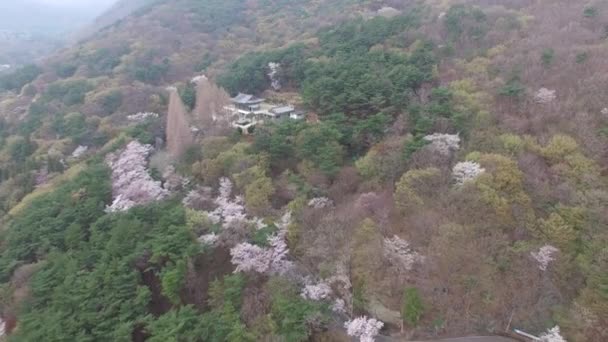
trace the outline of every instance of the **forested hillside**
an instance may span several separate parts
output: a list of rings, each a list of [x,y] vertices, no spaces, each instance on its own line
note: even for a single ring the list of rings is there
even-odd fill
[[[8,341],[346,341],[372,341],[380,334],[395,341],[511,333],[517,328],[548,341],[608,341],[608,72],[608,3],[599,1],[533,0],[484,1],[306,0],[159,0],[117,5],[72,47],[0,77],[0,323]],[[231,127],[223,105],[240,92],[306,109],[308,119],[267,122],[248,133]]]

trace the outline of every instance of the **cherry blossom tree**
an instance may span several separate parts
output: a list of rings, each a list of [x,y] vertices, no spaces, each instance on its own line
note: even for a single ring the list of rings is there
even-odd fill
[[[149,119],[155,119],[159,118],[159,114],[152,112],[140,112],[135,114],[129,115],[127,116],[127,120],[139,123],[143,122]]]
[[[196,188],[189,191],[182,201],[182,203],[185,207],[196,210],[200,210],[205,207],[215,202],[212,195],[213,189],[209,187],[202,187],[200,186]]]
[[[255,217],[248,217],[242,196],[233,196],[233,184],[231,180],[227,178],[221,178],[217,197],[213,198],[213,189],[206,187],[199,187],[189,192],[182,202],[187,208],[200,211],[209,219],[211,223],[221,226],[222,230],[215,236],[208,235],[199,237],[199,242],[203,244],[212,245],[219,241],[223,243],[227,243],[226,237],[233,236],[237,236],[240,229],[246,227],[254,227],[259,230],[267,226],[262,219]],[[249,246],[243,245],[235,250],[235,262],[238,262],[238,255],[245,257],[246,253],[256,255],[260,258],[272,256],[274,254],[264,255],[268,250],[258,250]],[[286,214],[277,225],[280,229],[279,233],[283,241],[290,221],[290,215]],[[247,270],[255,270],[260,269],[256,266],[242,266]],[[281,246],[280,241],[278,241],[273,251],[276,254]],[[216,208],[210,211],[204,211],[210,208]],[[229,244],[232,246],[236,241]]]
[[[217,207],[214,211],[208,213],[208,217],[216,224],[221,224],[225,228],[229,228],[233,223],[237,222],[246,221],[246,216],[244,202],[243,198],[240,196],[236,196],[233,200],[231,197],[233,185],[229,178],[221,178],[220,181],[219,195],[214,201]]]
[[[73,152],[71,156],[74,158],[78,158],[77,159],[81,157],[88,151],[88,147],[86,146],[79,145]]]
[[[540,342],[566,342],[566,339],[562,336],[561,335],[559,326],[555,326],[547,331],[546,333],[540,336]]]
[[[547,270],[549,264],[555,259],[554,254],[560,251],[556,247],[549,245],[545,245],[540,248],[537,252],[531,252],[531,256],[538,262],[538,266],[540,270],[545,271]]]
[[[384,323],[373,318],[369,318],[365,316],[361,316],[345,323],[345,327],[348,335],[354,337],[358,337],[360,342],[371,342],[375,341],[375,337],[377,336],[384,325]]]
[[[0,339],[5,336],[6,332],[6,325],[5,321],[1,318],[0,319]]]
[[[199,84],[199,83],[207,81],[208,79],[205,74],[201,74],[193,77],[190,82],[194,84]]]
[[[337,298],[333,303],[331,307],[331,310],[336,313],[341,314],[345,314],[347,311],[346,304],[345,300],[341,299],[342,298]]]
[[[467,182],[474,180],[480,175],[485,172],[485,169],[483,168],[477,163],[469,161],[461,162],[456,164],[453,168],[452,172],[452,176],[454,180],[457,185],[462,185]]]
[[[259,273],[264,273],[268,272],[270,263],[268,250],[261,247],[244,242],[239,244],[230,250],[231,258],[231,262],[236,266],[235,273],[242,272],[248,272],[253,271]]]
[[[550,90],[546,88],[540,88],[536,93],[534,97],[535,102],[541,104],[547,104],[553,102],[556,98],[556,91],[554,90]]]
[[[143,145],[135,140],[127,145],[121,153],[107,155],[106,162],[112,170],[112,183],[113,203],[105,209],[108,212],[125,211],[137,205],[147,204],[159,200],[165,199],[169,194],[167,190],[162,188],[161,182],[153,180],[147,169],[147,158],[153,149],[151,145]]]
[[[324,197],[317,197],[319,198],[314,198],[309,201],[308,206],[311,207],[315,209],[321,209],[331,207],[334,205],[333,201],[328,198]]]
[[[235,273],[244,272],[255,272],[263,274],[286,274],[293,266],[292,262],[285,259],[288,253],[288,248],[283,238],[278,236],[274,236],[268,240],[270,244],[269,248],[264,248],[245,242],[239,244],[232,248],[230,252],[232,258],[231,261],[236,266]]]
[[[381,8],[377,11],[377,15],[388,18],[392,18],[396,16],[401,15],[402,12],[397,9],[387,6],[385,6]]]
[[[211,234],[206,234],[201,236],[198,238],[198,242],[203,245],[213,246],[217,241],[219,237],[214,233],[209,233]]]
[[[424,261],[424,256],[422,256],[411,248],[408,242],[396,236],[391,237],[393,238],[385,238],[383,242],[384,250],[384,256],[394,264],[403,270],[408,271],[412,269],[415,263],[419,263]]]
[[[319,301],[327,298],[331,295],[332,291],[331,287],[326,283],[322,282],[317,284],[306,285],[301,292],[301,296],[306,299],[314,300],[315,301]]]
[[[170,165],[165,168],[162,177],[165,180],[164,187],[166,189],[169,191],[175,191],[180,189],[188,184],[188,180],[180,176],[176,171],[174,165]]]
[[[287,232],[287,228],[290,223],[291,215],[288,211],[276,225],[279,229],[277,233],[267,238],[268,246],[264,248],[245,242],[239,244],[232,248],[230,252],[232,257],[231,262],[236,266],[235,273],[252,271],[264,274],[284,274],[290,271],[293,267],[293,262],[287,260],[289,249],[285,240]]]
[[[277,91],[281,89],[281,85],[280,80],[278,77],[280,73],[281,69],[281,67],[280,63],[278,63],[270,62],[268,65],[269,71],[268,75],[271,81],[271,85],[273,89]]]
[[[432,149],[438,153],[448,156],[460,148],[460,139],[459,135],[444,134],[438,133],[433,133],[435,134],[425,136],[423,139],[429,142]]]
[[[331,287],[334,295],[338,297],[334,302],[332,306],[332,311],[339,313],[347,313],[352,312],[352,302],[353,298],[352,293],[352,285],[349,270],[346,262],[344,261],[337,264],[335,274],[325,280],[325,283]]]

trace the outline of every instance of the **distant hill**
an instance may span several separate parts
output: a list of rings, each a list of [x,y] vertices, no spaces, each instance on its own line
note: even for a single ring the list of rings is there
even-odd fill
[[[38,0],[20,0],[18,1],[4,1],[0,2],[0,30],[27,31],[27,32],[44,33],[48,35],[53,35],[67,32],[78,28],[86,24],[92,20],[104,10],[108,5],[108,1],[94,2],[89,3],[85,6],[80,4],[73,5],[58,5]]]
[[[84,39],[94,34],[100,30],[125,18],[130,14],[137,10],[149,5],[159,2],[163,0],[120,0],[113,5],[102,14],[95,18],[93,22],[88,24],[83,28],[77,32],[75,34],[76,39]]]
[[[67,3],[62,5],[42,0],[21,0],[17,1],[0,1],[0,64],[20,65],[37,60],[64,46],[70,36],[65,34],[79,30],[90,22],[107,8],[115,0],[105,0],[84,4],[84,2]]]

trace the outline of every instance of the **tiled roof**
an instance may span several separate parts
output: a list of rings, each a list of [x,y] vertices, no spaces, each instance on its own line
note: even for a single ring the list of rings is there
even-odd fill
[[[240,93],[235,97],[231,100],[236,103],[243,104],[259,103],[264,101],[264,99],[259,98],[253,95]]]
[[[276,114],[279,115],[290,113],[294,111],[295,109],[294,107],[290,106],[283,106],[279,107],[276,107],[271,109],[271,113],[272,112]]]

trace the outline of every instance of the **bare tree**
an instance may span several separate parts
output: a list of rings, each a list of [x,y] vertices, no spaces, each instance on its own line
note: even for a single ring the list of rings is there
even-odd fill
[[[170,88],[170,100],[167,120],[166,135],[168,152],[174,157],[179,157],[192,144],[193,140],[192,134],[189,125],[185,106],[180,96],[175,88]]]
[[[197,83],[196,94],[196,105],[194,110],[195,118],[201,125],[204,130],[210,129],[212,125],[226,121],[224,106],[228,105],[230,102],[230,98],[227,92],[215,84],[205,77],[198,77],[196,83]]]

